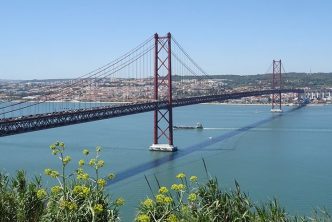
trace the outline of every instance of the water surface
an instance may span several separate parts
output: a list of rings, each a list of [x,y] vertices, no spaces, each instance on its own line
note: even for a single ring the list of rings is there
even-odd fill
[[[210,174],[217,177],[224,188],[232,187],[235,179],[239,182],[243,190],[248,193],[253,200],[258,202],[277,197],[286,208],[292,213],[307,213],[317,206],[326,207],[331,213],[332,201],[332,160],[332,148],[330,144],[332,133],[332,106],[310,106],[291,112],[287,112],[277,118],[270,111],[270,106],[214,105],[197,105],[174,109],[174,125],[194,125],[200,121],[204,126],[205,130],[174,130],[174,140],[179,149],[177,154],[168,153],[150,152],[148,148],[152,142],[153,113],[146,113],[47,130],[0,138],[0,169],[12,174],[18,169],[25,169],[29,175],[41,174],[44,168],[58,168],[58,161],[50,154],[49,145],[58,140],[65,141],[68,153],[75,160],[82,158],[81,151],[84,147],[92,149],[99,144],[103,147],[103,157],[106,162],[104,172],[115,172],[121,175],[131,173],[118,182],[109,185],[107,189],[114,197],[123,196],[126,200],[126,206],[122,211],[122,215],[126,221],[132,219],[139,201],[151,194],[145,181],[144,174],[155,186],[154,175],[162,184],[169,185],[175,182],[175,175],[182,171],[189,175],[196,175],[205,181],[206,177],[202,161],[203,157]],[[44,180],[44,184],[51,185],[52,181]],[[70,168],[75,169],[77,163],[73,162]],[[147,166],[138,170],[137,166]]]

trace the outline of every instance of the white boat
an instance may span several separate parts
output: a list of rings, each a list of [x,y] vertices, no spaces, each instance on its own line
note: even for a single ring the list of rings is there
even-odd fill
[[[282,113],[283,111],[282,110],[277,108],[275,108],[271,109],[271,112],[274,113]]]
[[[203,129],[203,125],[201,123],[197,123],[196,126],[173,126],[173,129]]]

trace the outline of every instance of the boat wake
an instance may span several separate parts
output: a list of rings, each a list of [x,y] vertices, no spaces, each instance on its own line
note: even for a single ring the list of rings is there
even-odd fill
[[[327,133],[331,133],[332,131],[332,129],[324,128],[287,128],[252,128],[254,129],[250,129],[250,131],[270,131],[277,132],[275,131],[282,132],[312,132]],[[231,128],[224,127],[226,128],[204,128],[204,130],[228,131],[237,130],[241,128]]]

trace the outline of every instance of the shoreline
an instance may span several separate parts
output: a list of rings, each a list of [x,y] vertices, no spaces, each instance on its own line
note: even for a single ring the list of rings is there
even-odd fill
[[[18,102],[37,103],[80,103],[85,103],[87,104],[92,103],[111,104],[130,104],[134,102],[131,102],[108,102],[104,102],[96,101],[90,102],[72,101],[30,101],[18,100],[14,100],[10,102]],[[244,106],[271,106],[271,104],[253,103],[247,104],[249,103],[224,103],[213,102],[209,103],[200,103],[198,104],[207,105],[225,105]],[[324,103],[320,104],[310,103],[306,105],[309,106],[319,106],[332,105],[331,103]],[[283,106],[297,106],[297,104],[280,104]],[[0,102],[7,102],[9,101],[4,101],[0,100]]]
[[[261,103],[253,104],[248,104],[232,103],[201,103],[199,104],[208,105],[226,105],[243,106],[271,106],[271,104],[259,104]],[[311,104],[307,104],[307,106],[321,106],[332,105],[332,104],[313,104],[309,103]],[[291,106],[296,106],[299,104],[280,104],[283,106],[288,106],[293,107]]]
[[[211,103],[202,103],[200,104],[207,105],[240,105],[238,106],[242,105],[255,106],[269,106],[272,104],[262,104],[256,103],[258,104],[249,104],[233,103],[217,103],[213,102]]]
[[[65,103],[63,102],[68,103],[100,103],[117,104],[129,104],[133,102],[104,102],[96,101],[90,102],[92,101],[87,102],[79,101],[52,101],[54,100],[50,101],[32,101],[18,100],[14,100],[9,102],[19,102],[34,103]],[[1,101],[0,99],[0,102],[7,102],[9,101]]]

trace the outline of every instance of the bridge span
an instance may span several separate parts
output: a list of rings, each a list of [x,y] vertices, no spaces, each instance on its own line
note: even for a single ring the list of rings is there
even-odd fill
[[[169,109],[169,103],[166,101],[150,102],[113,106],[106,106],[87,109],[80,109],[49,113],[30,115],[17,118],[3,119],[0,120],[0,137],[30,132],[47,129],[94,121],[113,118],[158,110],[165,109]],[[231,99],[239,99],[239,98],[272,94],[277,93],[304,93],[304,90],[300,89],[284,89],[280,90],[261,90],[245,92],[229,93],[216,95],[200,96],[172,100],[172,108],[210,102],[220,102]]]

